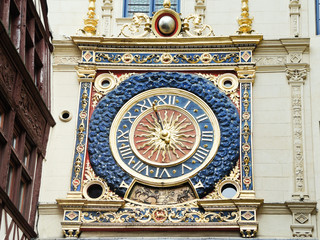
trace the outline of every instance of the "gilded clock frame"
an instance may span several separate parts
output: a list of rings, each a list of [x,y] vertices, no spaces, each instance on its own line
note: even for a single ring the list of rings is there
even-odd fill
[[[160,39],[155,40],[137,39],[119,42],[115,39],[91,38],[89,47],[87,37],[73,37],[73,41],[83,51],[77,72],[80,85],[79,92],[79,107],[74,159],[70,190],[67,199],[61,199],[57,200],[64,210],[62,228],[66,236],[77,236],[84,229],[93,229],[97,226],[108,229],[128,228],[125,216],[134,216],[135,226],[142,229],[146,226],[151,226],[166,230],[166,221],[173,227],[178,224],[187,228],[200,229],[204,226],[213,230],[218,229],[239,229],[243,237],[253,237],[257,231],[257,208],[262,204],[263,200],[255,198],[253,173],[252,144],[252,87],[255,75],[255,64],[252,60],[252,53],[256,46],[261,40],[262,36],[256,35],[245,35],[247,36],[210,37],[200,39],[189,39],[190,46],[201,46],[201,48],[185,46],[183,50],[174,48],[184,42],[180,39]],[[174,213],[170,206],[157,206],[138,204],[126,199],[128,195],[123,199],[107,190],[105,196],[98,200],[92,199],[84,194],[85,185],[94,183],[96,176],[87,178],[90,167],[86,167],[86,149],[88,133],[88,122],[91,110],[110,89],[100,88],[95,79],[109,76],[112,82],[112,88],[116,87],[129,76],[139,72],[145,72],[151,70],[164,71],[193,72],[204,76],[229,96],[239,110],[241,122],[240,136],[241,142],[241,154],[239,164],[229,175],[216,184],[216,189],[205,198],[179,205],[189,217],[196,212],[202,220],[211,215],[220,220],[207,223],[200,221],[195,225],[189,225],[185,220],[196,221],[189,218],[183,218],[175,220],[168,218],[164,221],[156,218],[158,214],[165,212],[169,215]],[[234,199],[224,199],[221,195],[221,189],[225,181],[237,184],[237,194]],[[239,85],[234,89],[227,89],[223,84],[226,74],[232,74],[228,76]],[[111,225],[102,218],[103,214],[107,217],[114,217],[119,219],[119,225]],[[214,210],[233,213],[235,217],[228,219]],[[150,213],[150,217],[143,222],[139,218],[139,214],[146,213],[144,209]],[[137,42],[142,42],[147,48],[131,48]],[[98,216],[92,215],[92,210],[100,212],[101,222],[95,220]],[[130,61],[121,61],[124,55],[132,57]],[[109,58],[103,61],[99,60],[102,53]],[[161,47],[165,44],[167,48],[166,52],[162,52]],[[114,60],[116,55],[120,55],[120,60]],[[160,61],[158,62],[156,55],[160,55]],[[122,75],[118,71],[124,71]],[[199,213],[199,205],[202,209]],[[156,225],[162,222],[162,226]]]
[[[214,157],[218,149],[220,142],[220,135],[221,135],[218,121],[212,111],[210,107],[202,100],[198,97],[191,93],[181,89],[167,88],[157,88],[148,90],[136,96],[128,101],[120,110],[113,121],[110,130],[110,135],[109,139],[112,153],[114,157],[118,163],[121,167],[123,169],[131,175],[136,177],[141,182],[153,186],[163,187],[164,186],[174,186],[178,184],[185,182],[191,177],[195,175],[201,169],[205,168]],[[175,95],[184,97],[190,99],[201,107],[208,116],[211,122],[215,136],[214,139],[215,139],[210,152],[203,163],[196,169],[189,173],[179,177],[172,179],[150,179],[142,175],[137,173],[130,168],[125,164],[123,162],[118,151],[116,141],[117,137],[116,133],[118,132],[113,129],[118,129],[121,119],[131,107],[137,103],[141,100],[156,95],[165,95],[163,94]],[[129,136],[130,141],[132,144],[132,130]],[[192,154],[197,150],[193,147],[193,151]],[[197,126],[197,122],[195,120],[194,125]],[[135,127],[133,123],[131,128]],[[198,134],[200,130],[198,126]],[[151,163],[151,165],[157,165],[155,164]],[[172,164],[177,165],[180,163]],[[162,105],[157,106],[161,107]]]

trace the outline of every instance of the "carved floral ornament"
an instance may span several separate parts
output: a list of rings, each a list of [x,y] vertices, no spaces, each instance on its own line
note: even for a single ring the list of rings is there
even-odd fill
[[[177,37],[175,36],[184,37],[203,37],[214,36],[212,27],[206,24],[203,24],[201,16],[194,14],[190,15],[184,19],[180,19],[179,14],[170,9],[163,9],[164,13],[162,14],[172,14],[177,28],[176,32],[177,33],[171,36]],[[159,24],[155,20],[156,17],[163,18],[160,10],[152,19],[147,15],[143,13],[135,13],[132,19],[132,22],[124,25],[123,26],[119,35],[119,36],[130,37],[165,37],[165,35],[157,34],[157,27],[155,27],[155,24]],[[181,31],[178,29],[181,25]],[[161,18],[159,22],[161,23]]]

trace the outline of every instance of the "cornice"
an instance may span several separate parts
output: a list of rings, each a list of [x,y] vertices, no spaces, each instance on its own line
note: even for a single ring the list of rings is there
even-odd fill
[[[197,37],[183,38],[166,38],[162,37],[156,38],[111,38],[96,37],[76,36],[71,37],[73,41],[80,49],[84,46],[100,47],[104,45],[113,46],[131,47],[138,48],[142,46],[151,48],[158,47],[168,48],[177,46],[181,46],[184,48],[195,46],[208,46],[212,47],[216,46],[220,47],[224,46],[247,45],[252,45],[254,49],[256,45],[259,44],[262,39],[262,35],[237,35],[233,36],[229,36],[223,37],[219,36],[207,37],[203,37],[195,38]]]
[[[308,57],[310,42],[310,38],[285,38],[281,39],[267,40],[262,40],[254,52],[253,58],[256,63],[257,67],[257,72],[284,72],[288,66],[296,66],[299,68],[304,67],[309,68],[309,57]]]

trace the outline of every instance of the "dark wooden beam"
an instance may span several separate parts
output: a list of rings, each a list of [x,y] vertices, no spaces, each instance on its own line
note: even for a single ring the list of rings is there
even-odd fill
[[[29,239],[34,238],[38,237],[37,236],[36,232],[34,230],[29,224],[16,207],[11,201],[8,197],[5,191],[1,188],[0,189],[0,201],[2,201],[3,210],[9,213],[13,220]]]

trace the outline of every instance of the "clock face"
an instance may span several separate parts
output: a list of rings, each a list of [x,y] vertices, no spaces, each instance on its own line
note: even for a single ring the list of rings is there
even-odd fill
[[[90,118],[88,153],[90,163],[97,176],[106,180],[110,189],[122,197],[127,197],[137,184],[141,184],[141,189],[147,187],[170,192],[173,188],[180,188],[189,185],[200,199],[213,190],[215,184],[230,172],[239,158],[240,135],[238,110],[227,96],[222,92],[210,81],[198,75],[166,72],[152,72],[134,75],[122,82],[99,101]]]
[[[143,92],[130,99],[126,104],[124,104],[114,119],[110,131],[110,147],[115,160],[121,167],[125,171],[137,180],[155,186],[168,186],[182,183],[207,166],[213,159],[217,151],[220,141],[220,131],[218,122],[211,108],[202,100],[194,94],[184,90],[175,88],[158,88]]]

